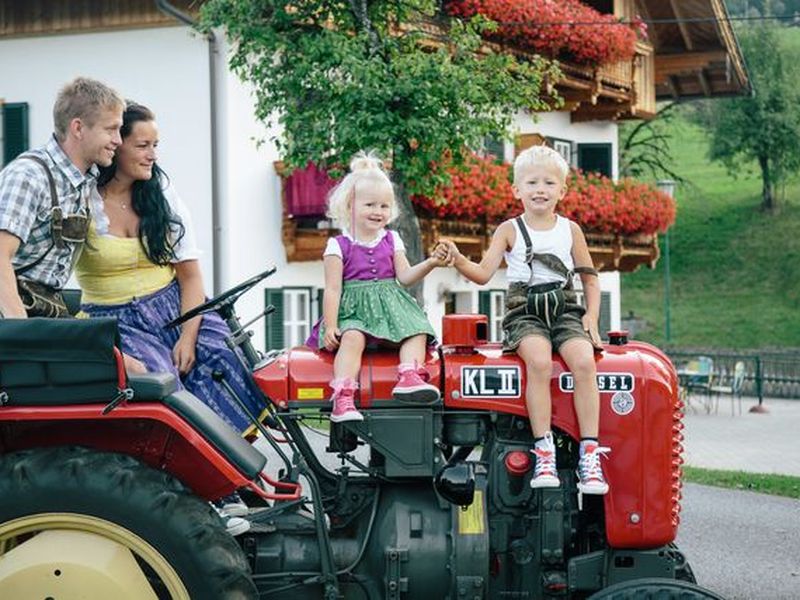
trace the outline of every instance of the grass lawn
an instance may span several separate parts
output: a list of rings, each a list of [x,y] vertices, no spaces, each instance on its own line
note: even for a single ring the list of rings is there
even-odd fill
[[[800,347],[800,183],[787,186],[782,206],[778,214],[768,215],[759,210],[761,181],[755,169],[731,176],[724,167],[707,159],[708,135],[699,127],[677,116],[672,126],[672,149],[675,171],[691,183],[675,190],[678,209],[677,219],[670,232],[670,285],[671,345],[728,348]],[[622,315],[628,315],[629,311],[646,320],[648,328],[636,337],[666,347],[664,333],[664,236],[661,236],[662,256],[655,270],[642,269],[622,276]]]
[[[683,466],[684,480],[689,482],[718,487],[752,491],[762,493],[800,499],[800,477],[770,474],[756,474],[739,471],[732,471],[714,470]]]

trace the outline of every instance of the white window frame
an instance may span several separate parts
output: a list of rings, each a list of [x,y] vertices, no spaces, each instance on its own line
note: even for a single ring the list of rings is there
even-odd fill
[[[312,308],[312,288],[306,287],[283,287],[284,303],[283,309],[284,331],[284,346],[289,348],[304,344],[310,333],[313,321]]]
[[[552,148],[555,150],[564,158],[568,165],[574,166],[574,158],[575,154],[573,151],[573,142],[569,140],[551,137],[549,140],[552,145]]]
[[[489,290],[489,339],[493,342],[498,342],[502,341],[503,335],[502,326],[502,322],[505,315],[505,308],[506,290]]]

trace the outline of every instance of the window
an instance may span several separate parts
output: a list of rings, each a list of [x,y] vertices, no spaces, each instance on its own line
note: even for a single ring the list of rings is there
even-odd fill
[[[569,140],[554,138],[548,138],[548,140],[553,149],[557,151],[564,159],[568,165],[573,166],[573,143]]]
[[[275,311],[266,318],[266,350],[280,349],[303,345],[308,337],[320,313],[320,305],[322,290],[309,287],[286,287],[284,288],[273,288],[265,290],[265,304],[275,306]]]
[[[311,325],[311,289],[307,288],[303,289],[298,289],[284,288],[284,340],[287,346],[292,347],[304,343],[310,333]]]
[[[612,145],[609,143],[599,143],[597,144],[578,144],[578,167],[585,172],[595,172],[610,178],[612,175]]]
[[[7,104],[1,104],[2,110],[2,117],[0,120],[0,138],[2,138],[3,159],[2,163],[3,167],[23,152],[29,149],[29,142],[28,103],[9,103]]]
[[[499,136],[495,137],[491,136],[484,137],[483,152],[484,155],[493,155],[496,159],[498,163],[503,163],[505,156],[505,147],[503,139]]]
[[[479,292],[479,312],[487,316],[489,324],[489,341],[496,342],[502,341],[503,334],[502,327],[502,321],[505,314],[505,302],[506,294],[505,290],[487,290]]]

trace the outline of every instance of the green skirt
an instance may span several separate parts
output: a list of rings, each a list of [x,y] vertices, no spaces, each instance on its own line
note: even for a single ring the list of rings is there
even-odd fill
[[[366,334],[368,343],[388,343],[395,346],[410,337],[421,334],[427,334],[429,343],[435,342],[435,334],[424,313],[412,296],[393,279],[386,279],[377,281],[344,281],[338,315],[338,327],[341,332],[351,329],[356,329]],[[320,323],[318,343],[324,338],[324,324]]]

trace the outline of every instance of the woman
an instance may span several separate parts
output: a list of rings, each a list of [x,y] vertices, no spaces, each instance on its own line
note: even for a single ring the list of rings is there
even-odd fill
[[[147,371],[174,373],[188,390],[198,397],[238,431],[244,431],[251,422],[225,388],[211,378],[218,369],[251,412],[260,416],[265,407],[261,394],[236,356],[225,344],[229,329],[215,312],[195,317],[178,328],[164,329],[166,323],[205,301],[195,237],[187,209],[157,164],[158,130],[153,113],[144,106],[129,102],[123,114],[122,142],[110,167],[101,168],[97,194],[92,199],[92,219],[85,247],[76,267],[76,275],[82,289],[82,311],[92,317],[117,317],[124,353],[140,361]]]

